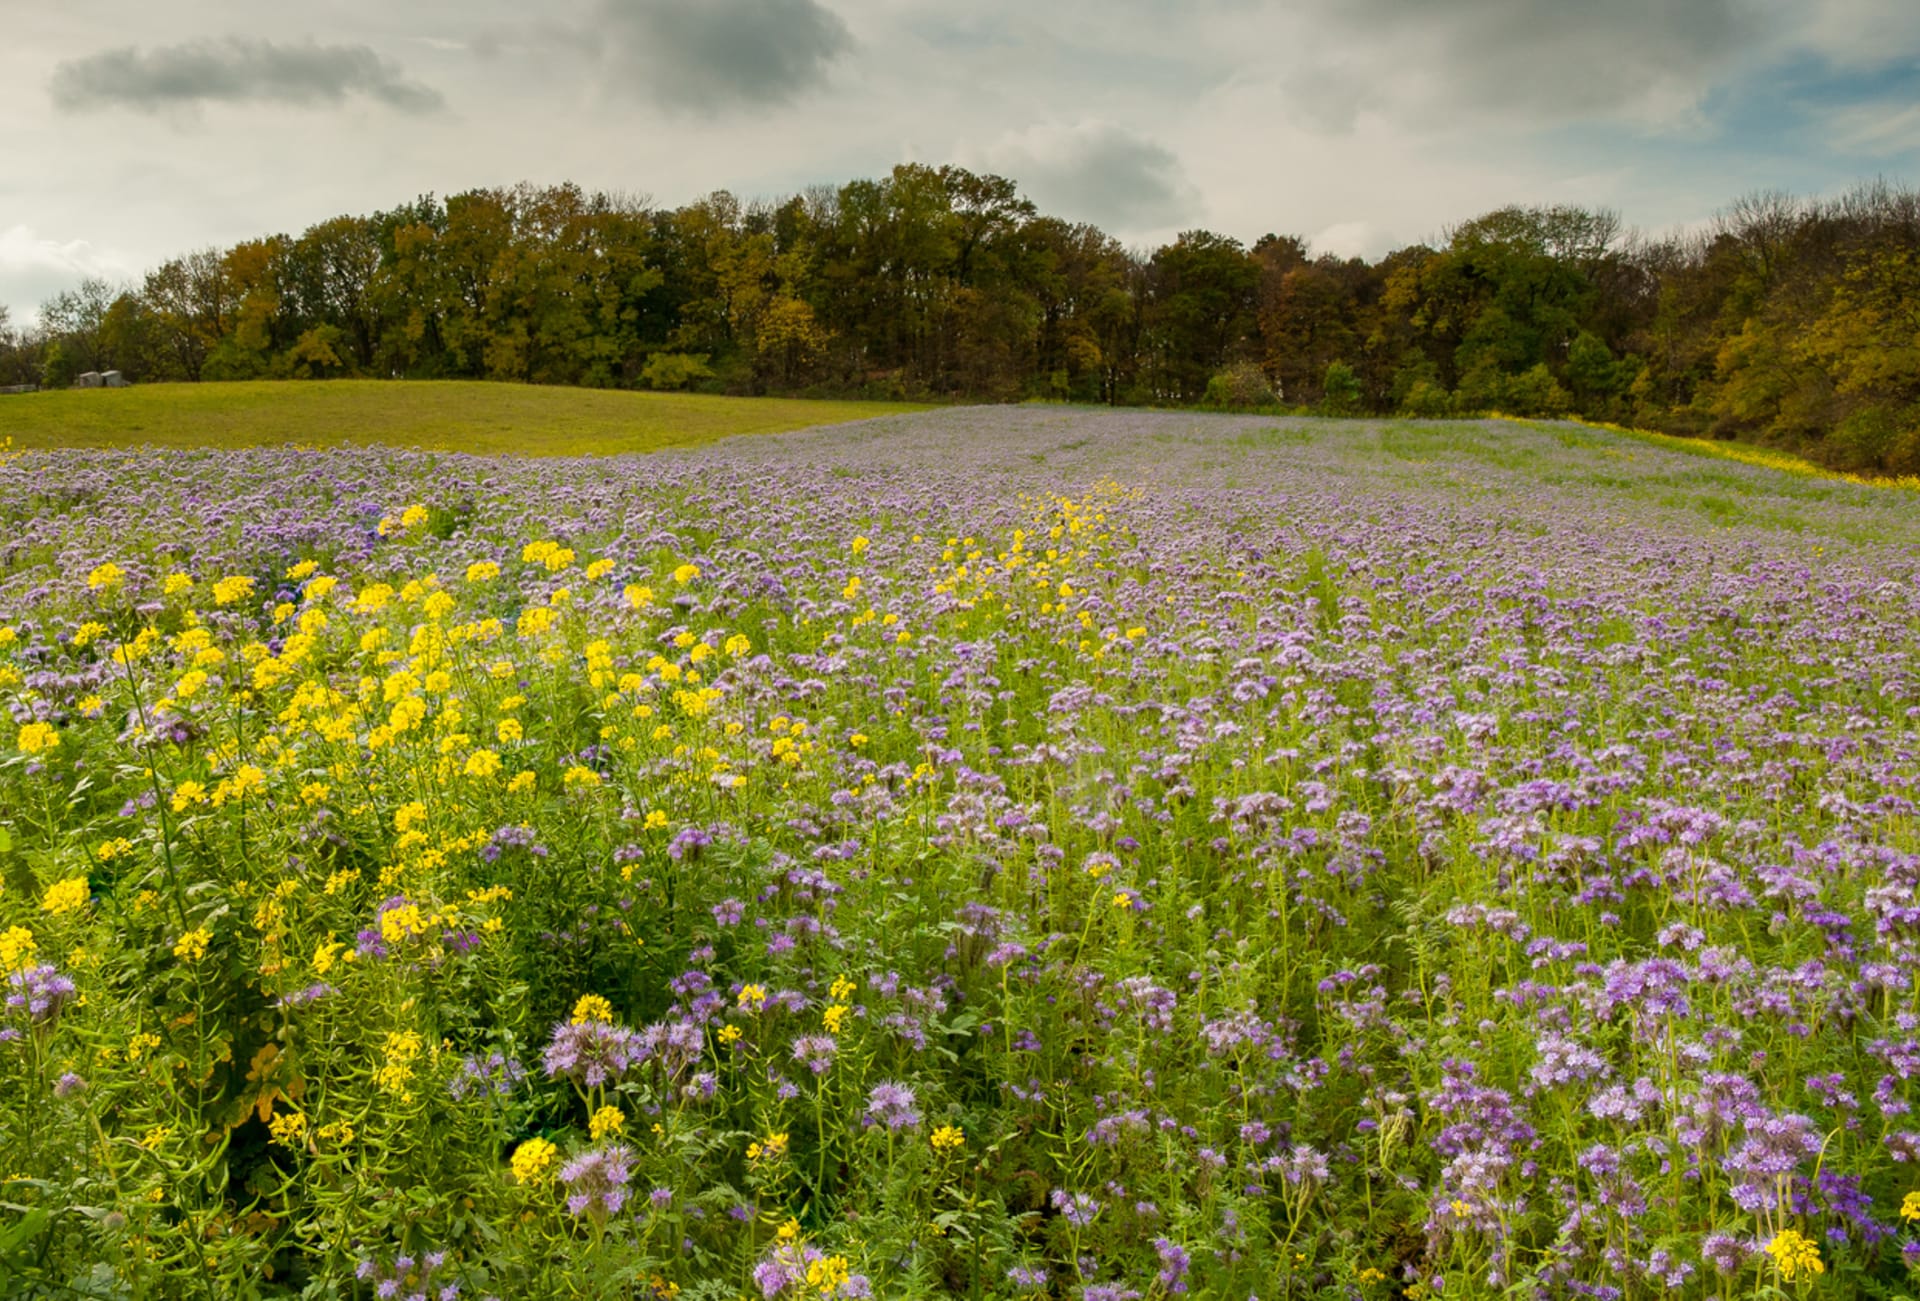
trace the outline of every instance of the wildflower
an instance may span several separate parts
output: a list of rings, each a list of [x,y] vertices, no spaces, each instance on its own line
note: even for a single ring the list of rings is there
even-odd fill
[[[590,1118],[589,1127],[590,1137],[596,1142],[611,1134],[616,1134],[624,1131],[625,1115],[617,1106],[607,1105],[596,1110]]]
[[[1050,1200],[1055,1209],[1075,1228],[1084,1228],[1089,1226],[1101,1211],[1101,1204],[1090,1196],[1078,1193],[1070,1193],[1063,1189],[1055,1189],[1050,1196]]]
[[[870,544],[870,539],[862,535],[857,535],[851,541],[849,548],[851,553],[856,556],[865,552]]]
[[[823,1075],[829,1070],[837,1050],[836,1040],[828,1036],[803,1036],[795,1040],[792,1049],[792,1056],[795,1062],[805,1065],[814,1075]]]
[[[1186,1275],[1190,1267],[1190,1254],[1183,1248],[1164,1236],[1153,1240],[1153,1245],[1162,1265],[1157,1277],[1158,1282],[1170,1294],[1181,1294],[1187,1291]]]
[[[86,1080],[76,1073],[69,1071],[62,1074],[55,1083],[53,1091],[57,1098],[66,1099],[84,1092],[88,1086]]]
[[[842,1030],[845,1020],[850,1013],[850,1008],[843,1004],[834,1004],[825,1009],[822,1015],[822,1022],[825,1029],[832,1034],[839,1034]]]
[[[1900,1217],[1904,1220],[1910,1222],[1920,1221],[1920,1191],[1913,1191],[1904,1195],[1900,1210]]]
[[[632,1151],[623,1145],[614,1144],[606,1148],[591,1150],[575,1158],[560,1169],[559,1177],[568,1187],[567,1207],[572,1214],[601,1220],[620,1211],[628,1197],[627,1187],[632,1173]]]
[[[502,766],[501,760],[497,752],[487,749],[481,749],[473,752],[467,759],[463,770],[466,776],[479,779],[491,778],[499,772]]]
[[[24,724],[20,729],[16,741],[16,748],[25,754],[40,754],[57,748],[62,740],[56,730],[48,723],[36,721]]]
[[[124,571],[113,562],[106,562],[92,569],[86,578],[87,586],[90,591],[109,591],[120,585],[124,578]]]
[[[215,582],[212,590],[215,603],[221,605],[231,605],[248,597],[254,592],[255,586],[253,578],[246,576],[228,576]]]
[[[965,1135],[958,1127],[947,1125],[935,1129],[929,1139],[930,1144],[936,1151],[944,1153],[956,1151],[965,1145]]]
[[[175,957],[185,962],[195,963],[205,956],[212,937],[211,931],[203,927],[185,933],[177,941],[172,950]]]
[[[763,986],[756,984],[746,984],[740,990],[737,996],[737,1005],[740,1009],[757,1012],[767,1003],[767,993]]]
[[[55,1019],[64,1005],[75,995],[76,988],[72,980],[61,974],[51,963],[15,970],[8,977],[9,994],[6,999],[6,1007],[25,1010],[30,1020],[37,1024],[45,1024]]]
[[[689,563],[683,563],[673,571],[672,578],[677,584],[684,585],[691,582],[700,576],[700,570],[696,565]]]
[[[302,1112],[275,1114],[269,1121],[271,1141],[292,1149],[305,1134],[307,1129],[307,1118]]]
[[[581,1025],[591,1022],[612,1023],[615,1018],[614,1010],[608,1000],[596,994],[587,994],[580,997],[576,1002],[570,1016],[570,1024]]]
[[[1784,1229],[1766,1245],[1765,1252],[1772,1258],[1783,1281],[1790,1282],[1803,1275],[1810,1277],[1825,1274],[1825,1269],[1816,1242],[1791,1229]]]
[[[557,1150],[554,1144],[544,1138],[534,1137],[524,1141],[515,1150],[511,1158],[511,1168],[514,1178],[521,1183],[531,1183],[544,1177],[554,1165],[557,1157]]]
[[[42,896],[41,907],[44,912],[54,915],[60,915],[83,908],[88,901],[90,893],[88,879],[82,876],[65,879],[49,887]]]
[[[604,1022],[590,1021],[555,1026],[544,1057],[545,1070],[550,1078],[568,1078],[584,1088],[596,1088],[619,1081],[632,1068],[644,1060],[645,1053],[631,1031]]]
[[[868,1125],[883,1124],[892,1132],[918,1125],[921,1119],[912,1087],[896,1082],[882,1082],[870,1090],[867,1107],[862,1120]]]
[[[750,1143],[746,1154],[751,1161],[775,1161],[787,1155],[789,1138],[787,1132],[775,1132],[769,1134],[765,1140]]]

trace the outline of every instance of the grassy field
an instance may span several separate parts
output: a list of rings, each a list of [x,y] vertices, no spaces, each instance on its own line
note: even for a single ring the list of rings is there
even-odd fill
[[[899,403],[763,399],[546,387],[463,381],[344,381],[149,385],[117,390],[43,392],[0,399],[0,439],[11,438],[16,449],[157,446],[393,445],[478,453],[556,456],[626,453],[692,446],[733,435],[771,433],[922,409]]]

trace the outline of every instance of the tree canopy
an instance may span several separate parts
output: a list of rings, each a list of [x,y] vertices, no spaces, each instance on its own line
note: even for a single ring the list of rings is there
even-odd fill
[[[1614,212],[1562,206],[1501,208],[1373,262],[1316,254],[1298,237],[1269,235],[1252,244],[1194,229],[1153,250],[1130,250],[1095,227],[1040,213],[1009,178],[907,163],[885,176],[756,203],[722,191],[676,209],[568,185],[474,190],[172,258],[132,286],[90,280],[42,304],[37,328],[0,325],[0,384],[67,381],[81,370],[118,369],[134,380],[365,376],[485,378],[533,383],[988,400],[1036,397],[1121,404],[1195,404],[1248,393],[1327,412],[1575,414],[1687,434],[1766,441],[1857,472],[1920,472],[1920,194],[1876,183],[1824,202],[1763,193],[1735,201],[1705,232],[1652,241],[1630,233]]]

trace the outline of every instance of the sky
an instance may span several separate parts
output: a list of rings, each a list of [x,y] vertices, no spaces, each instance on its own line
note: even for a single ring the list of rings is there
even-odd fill
[[[884,173],[897,162],[953,163],[1014,178],[1044,212],[1093,222],[1137,248],[1201,227],[1252,241],[1268,231],[1303,236],[1316,252],[1374,257],[1508,202],[1607,206],[1649,234],[1700,226],[1735,198],[1760,189],[1829,194],[1866,180],[1920,181],[1920,4],[1913,0],[967,0],[310,0],[296,7],[220,0],[0,0],[0,304],[30,322],[40,301],[88,276],[123,282],[174,255],[467,188],[567,181],[676,206],[723,187],[750,199]]]

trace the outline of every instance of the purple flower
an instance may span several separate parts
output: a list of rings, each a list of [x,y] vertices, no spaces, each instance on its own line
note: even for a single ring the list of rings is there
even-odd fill
[[[803,1036],[793,1042],[792,1056],[795,1061],[804,1065],[815,1075],[824,1075],[831,1067],[837,1048],[837,1042],[830,1035]]]
[[[61,973],[52,964],[42,964],[11,973],[7,979],[11,990],[5,1001],[9,1008],[25,1010],[30,1021],[37,1025],[44,1025],[56,1019],[62,1008],[77,992],[72,980]]]
[[[633,1031],[602,1022],[557,1023],[544,1056],[545,1071],[550,1078],[567,1078],[586,1088],[597,1088],[619,1081],[645,1057]]]
[[[889,1131],[898,1131],[919,1124],[922,1117],[917,1109],[914,1091],[907,1085],[895,1082],[884,1082],[873,1087],[869,1094],[864,1120],[867,1125],[884,1124]]]
[[[591,1149],[561,1166],[558,1177],[568,1188],[567,1207],[574,1216],[586,1216],[602,1221],[608,1216],[619,1212],[628,1199],[627,1186],[631,1178],[633,1154],[626,1146],[616,1143],[603,1148]]]

